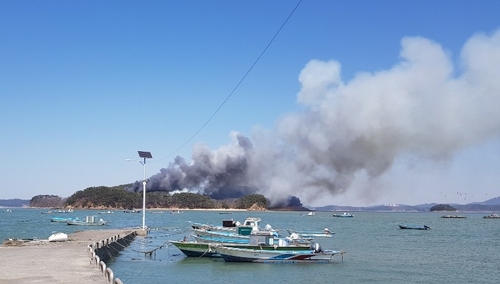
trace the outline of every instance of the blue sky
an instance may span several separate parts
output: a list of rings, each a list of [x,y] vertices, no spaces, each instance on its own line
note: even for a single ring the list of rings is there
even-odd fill
[[[500,138],[500,92],[498,67],[500,63],[500,24],[497,13],[500,9],[499,1],[337,1],[303,0],[275,39],[242,83],[234,89],[294,9],[298,1],[21,1],[0,1],[0,103],[1,199],[16,198],[28,199],[39,194],[53,194],[65,197],[91,186],[112,186],[142,180],[142,164],[124,161],[137,158],[137,150],[151,151],[154,158],[147,163],[147,174],[165,182],[169,178],[159,174],[161,168],[179,169],[173,158],[178,155],[199,170],[201,155],[211,157],[211,174],[217,175],[221,161],[231,159],[250,164],[245,172],[230,182],[240,181],[240,185],[255,186],[275,200],[287,195],[296,195],[307,205],[343,204],[348,205],[367,205],[387,203],[468,202],[485,200],[499,195]],[[252,141],[252,154],[243,151],[236,132]],[[230,98],[203,129],[197,132],[231,93]],[[195,191],[202,191],[208,182],[195,186]]]

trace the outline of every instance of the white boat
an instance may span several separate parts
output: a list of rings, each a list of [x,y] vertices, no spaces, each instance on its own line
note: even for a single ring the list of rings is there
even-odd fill
[[[483,218],[488,219],[499,219],[500,217],[500,215],[496,214],[492,214],[484,216],[483,217]]]
[[[222,226],[210,225],[211,224],[192,223],[192,229],[204,229],[210,231],[229,231],[236,232],[238,227],[251,227],[252,231],[256,231],[260,230],[260,223],[261,219],[254,217],[247,217],[242,225],[239,221],[234,221],[233,219],[223,220],[222,222]]]
[[[342,214],[333,214],[334,217],[354,217],[354,215],[350,213],[345,212]]]
[[[127,213],[141,213],[141,210],[133,209],[131,210],[125,210],[122,212]]]
[[[315,243],[313,247],[308,250],[287,250],[283,251],[275,250],[251,249],[231,247],[220,245],[211,246],[211,248],[217,251],[226,262],[252,262],[275,263],[328,263],[332,261],[333,256],[339,254],[343,256],[344,251],[326,250],[322,250],[319,244]]]
[[[108,222],[100,218],[99,219],[95,216],[87,216],[85,220],[79,220],[67,221],[67,224],[70,225],[77,225],[94,226],[98,226],[107,225]]]
[[[50,236],[49,235],[48,241],[51,242],[63,242],[68,240],[68,235],[64,233],[60,232],[56,233],[55,233]]]
[[[220,242],[221,239],[232,242],[240,240],[245,240],[241,242],[248,242],[251,232],[256,232],[261,230],[259,226],[260,218],[248,217],[242,225],[238,225],[237,226],[238,222],[231,221],[234,225],[229,227],[223,226],[206,226],[192,225],[194,235],[202,237],[208,240],[212,240],[218,242]],[[273,228],[269,224],[262,230],[273,232],[277,234]],[[222,222],[227,225],[228,220]]]
[[[454,219],[458,218],[459,219],[463,219],[467,218],[466,216],[458,215],[444,215],[440,217],[443,218],[449,218]]]
[[[171,213],[169,214],[182,214],[183,212],[179,210],[173,210],[169,212]]]
[[[330,231],[327,227],[324,229],[319,231],[303,230],[295,230],[289,229],[287,230],[291,237],[294,236],[295,238],[294,234],[296,234],[299,238],[310,239],[317,237],[332,237],[335,233]]]
[[[102,211],[98,213],[100,214],[114,214],[114,212],[109,210],[107,211]]]

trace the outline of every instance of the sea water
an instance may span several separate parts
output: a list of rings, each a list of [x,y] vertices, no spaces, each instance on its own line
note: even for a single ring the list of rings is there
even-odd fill
[[[401,213],[353,212],[354,218],[337,218],[332,216],[332,212],[317,212],[313,217],[297,212],[271,212],[237,211],[230,214],[221,214],[217,211],[186,210],[181,214],[169,214],[169,210],[161,214],[146,213],[146,224],[152,231],[145,237],[136,237],[132,243],[107,264],[124,283],[203,283],[207,282],[228,283],[424,283],[500,283],[500,219],[482,219],[487,213],[464,213],[465,219],[443,219],[441,213]],[[179,240],[190,235],[190,222],[207,223],[220,226],[223,220],[228,219],[243,222],[246,217],[260,217],[262,226],[269,224],[285,236],[289,235],[285,229],[308,230],[322,230],[326,228],[335,233],[332,238],[316,238],[323,249],[346,250],[345,256],[336,255],[331,264],[273,264],[251,263],[226,263],[220,258],[198,258],[186,257],[176,248],[168,243],[169,240]],[[142,214],[115,211],[111,214],[101,214],[97,211],[84,210],[61,214],[41,214],[42,210],[13,208],[11,212],[0,212],[1,238],[25,238],[46,239],[52,232],[64,232],[69,234],[77,230],[90,229],[117,229],[142,226]],[[78,217],[82,219],[89,215],[96,215],[111,223],[107,226],[97,227],[69,226],[62,223],[50,222],[50,217]],[[398,224],[429,225],[432,230],[400,230]]]

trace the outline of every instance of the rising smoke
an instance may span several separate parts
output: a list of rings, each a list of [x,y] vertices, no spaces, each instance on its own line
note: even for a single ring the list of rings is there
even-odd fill
[[[438,43],[419,37],[409,37],[402,40],[401,60],[390,69],[372,73],[359,73],[350,81],[344,82],[341,77],[341,66],[339,62],[313,60],[306,64],[299,77],[302,87],[298,95],[298,102],[307,108],[302,112],[287,115],[277,123],[274,131],[256,130],[251,139],[240,133],[231,133],[232,143],[212,151],[204,144],[195,145],[190,163],[178,156],[169,166],[150,178],[147,188],[152,191],[193,191],[219,197],[230,196],[235,197],[254,192],[263,194],[276,204],[294,195],[307,202],[312,202],[327,195],[334,196],[344,193],[359,176],[366,176],[368,182],[374,181],[391,168],[395,160],[406,156],[435,161],[448,160],[459,150],[500,136],[500,31],[490,35],[480,34],[474,36],[464,45],[457,65]],[[131,190],[140,191],[140,183],[136,183]]]

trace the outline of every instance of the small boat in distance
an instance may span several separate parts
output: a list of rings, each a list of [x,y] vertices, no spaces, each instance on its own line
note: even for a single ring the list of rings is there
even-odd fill
[[[79,221],[79,220],[76,216],[75,218],[69,217],[53,217],[50,219],[52,223],[53,222],[66,223],[69,221]]]
[[[441,218],[467,218],[466,216],[456,215],[443,215],[445,216],[441,216]]]
[[[183,212],[179,210],[173,210],[169,213],[172,214],[182,214]]]
[[[346,212],[342,213],[344,214],[333,214],[333,217],[354,217],[354,215]]]
[[[428,230],[432,228],[426,225],[421,226],[405,225],[399,225],[400,229],[405,229],[422,230]]]
[[[98,213],[100,214],[114,214],[114,212],[109,210],[107,211],[102,211]]]
[[[304,231],[288,229],[287,230],[290,235],[290,237],[295,238],[309,239],[313,239],[317,237],[332,237],[335,233],[330,231],[327,227],[323,230],[315,231],[306,230]]]
[[[131,210],[125,210],[122,212],[127,213],[141,213],[141,210],[133,209]]]
[[[496,214],[492,214],[484,216],[483,217],[483,218],[488,219],[499,219],[500,217],[500,215]]]

